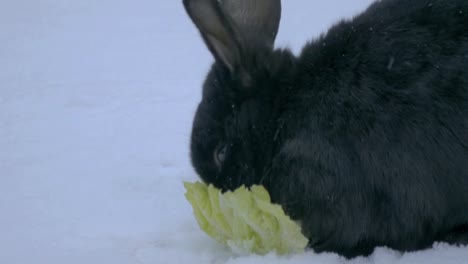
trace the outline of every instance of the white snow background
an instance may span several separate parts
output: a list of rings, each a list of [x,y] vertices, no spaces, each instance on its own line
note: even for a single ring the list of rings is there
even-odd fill
[[[237,257],[209,238],[198,228],[189,205],[185,200],[182,180],[195,181],[197,177],[190,164],[188,149],[192,118],[201,93],[201,83],[212,61],[197,32],[185,14],[180,0],[99,0],[0,0],[0,264],[56,264],[222,263],[307,263],[328,264],[345,263],[364,264],[415,263],[436,264],[468,263],[468,249],[441,245],[422,252],[403,254],[386,249],[378,249],[372,256],[348,261],[334,254],[315,254],[311,251],[300,255],[280,257],[274,255]],[[277,46],[290,46],[296,53],[307,40],[317,36],[340,18],[352,16],[363,10],[372,0],[332,1],[288,0],[283,2],[283,16]]]

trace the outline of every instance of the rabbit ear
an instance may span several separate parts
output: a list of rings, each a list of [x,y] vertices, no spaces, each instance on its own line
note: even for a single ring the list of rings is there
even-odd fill
[[[224,12],[230,17],[243,38],[242,41],[246,44],[253,43],[259,43],[268,47],[272,48],[278,31],[281,17],[281,0],[219,0],[220,3]]]
[[[188,14],[199,30],[205,42],[213,55],[232,71],[240,61],[240,53],[241,49],[239,41],[237,40],[234,32],[233,25],[229,22],[227,17],[223,13],[218,0],[184,0],[183,3]]]
[[[215,57],[233,72],[237,68],[242,66],[242,58],[247,48],[251,46],[260,45],[264,47],[272,48],[275,40],[279,25],[281,13],[281,5],[280,0],[183,0],[186,11],[199,30],[208,47]]]

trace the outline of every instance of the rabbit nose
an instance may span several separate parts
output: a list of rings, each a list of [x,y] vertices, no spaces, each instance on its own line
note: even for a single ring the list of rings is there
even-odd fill
[[[229,190],[234,190],[242,186],[243,185],[247,187],[249,187],[254,184],[254,181],[255,177],[254,172],[249,165],[245,164],[241,164],[237,163],[238,164],[234,164],[225,172],[228,173],[224,176],[225,178],[225,185],[224,187]]]

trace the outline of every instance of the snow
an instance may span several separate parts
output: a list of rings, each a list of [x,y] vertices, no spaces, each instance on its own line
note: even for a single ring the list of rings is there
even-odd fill
[[[80,0],[18,0],[0,1],[0,263],[16,264],[39,263],[53,264],[58,263],[111,263],[115,264],[146,263],[317,263],[326,264],[349,263],[359,264],[416,263],[468,263],[468,249],[439,244],[426,251],[404,254],[380,248],[370,257],[347,261],[333,254],[315,254],[311,251],[295,256],[279,257],[272,254],[265,256],[236,256],[210,239],[198,228],[189,205],[185,200],[182,181],[196,181],[197,177],[190,164],[188,150],[191,122],[200,94],[200,85],[212,60],[193,26],[186,16],[180,1]],[[307,40],[317,36],[339,18],[352,16],[366,7],[372,0],[334,1],[283,0],[283,17],[277,46],[290,46],[296,53]]]

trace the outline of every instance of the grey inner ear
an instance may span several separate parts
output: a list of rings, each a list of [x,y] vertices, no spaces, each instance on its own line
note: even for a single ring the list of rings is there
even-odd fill
[[[234,33],[233,25],[229,25],[229,20],[221,8],[218,0],[184,0],[184,5],[190,17],[199,30],[208,47],[215,57],[216,58],[232,71],[240,61],[240,45]]]
[[[239,32],[237,32],[246,44],[253,41],[261,43],[269,47],[273,47],[279,27],[281,16],[281,0],[219,0],[219,1],[224,13],[228,16]]]
[[[235,64],[239,60],[238,58],[239,56],[237,52],[236,53],[236,48],[229,45],[229,42],[222,42],[217,38],[208,34],[207,34],[205,38],[208,43],[212,46],[213,51],[218,58],[222,61],[231,72],[234,70]]]
[[[187,12],[199,30],[208,47],[218,61],[223,63],[232,73],[237,68],[242,68],[243,60],[243,56],[248,52],[247,49],[259,46],[272,48],[278,31],[281,13],[281,5],[280,0],[183,0]]]

